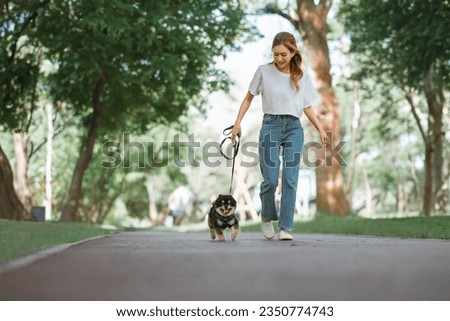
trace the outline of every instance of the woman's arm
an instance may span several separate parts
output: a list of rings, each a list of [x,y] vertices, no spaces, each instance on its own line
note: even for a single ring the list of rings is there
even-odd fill
[[[306,115],[315,128],[318,130],[320,136],[321,142],[323,147],[327,147],[329,143],[327,135],[318,119],[314,110],[310,105],[309,107],[305,108],[304,111]]]
[[[231,138],[233,142],[235,141],[235,137],[237,136],[241,136],[241,129],[240,124],[245,114],[249,108],[254,97],[249,91],[246,95],[241,104],[236,121],[232,130]]]

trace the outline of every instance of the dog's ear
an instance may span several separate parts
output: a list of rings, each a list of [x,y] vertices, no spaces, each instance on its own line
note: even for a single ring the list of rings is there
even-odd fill
[[[222,200],[226,198],[226,195],[220,194],[219,194],[215,201],[216,202],[220,200]]]

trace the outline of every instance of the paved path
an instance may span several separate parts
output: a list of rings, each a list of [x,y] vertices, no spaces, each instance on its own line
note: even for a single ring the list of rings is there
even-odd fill
[[[0,274],[0,300],[263,300],[450,300],[450,241],[320,235],[295,235],[295,242],[266,241],[259,233],[242,233],[236,242],[222,242],[210,241],[207,233],[162,233],[126,232],[76,245],[27,266]]]

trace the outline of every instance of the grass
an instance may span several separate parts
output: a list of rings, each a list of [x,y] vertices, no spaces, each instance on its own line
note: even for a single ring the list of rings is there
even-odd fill
[[[0,263],[16,258],[40,251],[60,244],[76,242],[82,240],[96,236],[111,234],[111,231],[94,226],[82,223],[30,222],[21,222],[4,220],[0,220]]]
[[[368,219],[355,216],[350,216],[342,218],[334,217],[323,214],[317,214],[314,220],[306,222],[295,222],[294,233],[324,233],[352,235],[363,235],[389,237],[414,238],[443,239],[450,240],[450,216],[432,217],[418,217],[406,218],[384,219]],[[242,227],[242,231],[260,231],[259,224]]]

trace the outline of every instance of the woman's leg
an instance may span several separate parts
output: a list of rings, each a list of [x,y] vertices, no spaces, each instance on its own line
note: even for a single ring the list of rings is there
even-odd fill
[[[298,119],[286,124],[282,139],[283,153],[283,163],[281,201],[279,223],[279,228],[289,231],[293,229],[293,220],[294,216],[297,192],[297,188],[301,159],[304,137],[303,130],[299,120]]]
[[[261,216],[264,221],[278,220],[278,216],[275,203],[275,193],[278,182],[279,171],[280,165],[279,150],[281,134],[281,126],[276,126],[277,118],[280,116],[265,115],[259,138],[259,154],[260,168],[263,179],[263,181],[260,186],[261,210]]]

